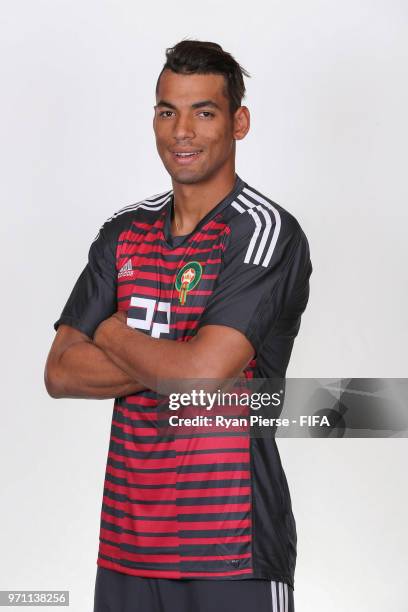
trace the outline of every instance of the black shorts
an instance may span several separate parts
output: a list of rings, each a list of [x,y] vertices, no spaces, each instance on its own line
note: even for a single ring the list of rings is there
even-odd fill
[[[167,579],[138,577],[98,567],[95,586],[94,612],[261,612],[294,612],[293,590],[284,583],[258,579],[234,580]]]

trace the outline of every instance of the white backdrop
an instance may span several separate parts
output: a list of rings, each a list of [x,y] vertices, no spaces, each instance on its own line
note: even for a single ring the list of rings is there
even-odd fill
[[[184,0],[143,4],[125,0],[11,0],[2,2],[0,49],[1,89],[0,105],[2,192],[1,242],[4,285],[2,305],[3,347],[0,358],[3,383],[2,419],[0,589],[70,589],[73,612],[92,610],[101,499],[112,402],[51,400],[42,385],[44,361],[53,336],[52,326],[86,260],[88,248],[102,222],[120,207],[168,188],[169,180],[156,153],[151,125],[155,82],[164,60],[164,50],[186,36],[220,42],[251,73],[246,102],[252,113],[252,129],[246,140],[239,144],[237,170],[242,178],[296,215],[309,238],[314,267],[309,304],[288,372],[289,377],[407,377],[407,202],[406,161],[408,89],[406,75],[408,5],[401,0],[286,1],[280,0],[191,3]],[[406,440],[281,440],[280,448],[290,487],[300,539],[295,591],[297,612],[379,612],[386,608],[398,612],[406,610],[407,544]]]

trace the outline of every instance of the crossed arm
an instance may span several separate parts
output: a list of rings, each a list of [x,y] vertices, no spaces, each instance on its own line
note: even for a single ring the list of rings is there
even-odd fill
[[[227,326],[209,325],[202,327],[189,342],[153,338],[127,326],[125,312],[117,312],[99,325],[92,340],[81,332],[67,325],[60,325],[49,354],[45,370],[45,385],[51,397],[88,398],[104,399],[125,396],[147,388],[157,391],[162,379],[226,379],[238,376],[255,354],[251,344],[241,332]]]

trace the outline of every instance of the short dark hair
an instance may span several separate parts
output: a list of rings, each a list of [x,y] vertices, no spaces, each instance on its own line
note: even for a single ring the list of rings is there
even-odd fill
[[[231,113],[234,113],[241,105],[242,100],[245,95],[245,86],[243,76],[250,77],[250,75],[234,58],[231,54],[223,50],[219,44],[212,42],[206,42],[186,39],[181,41],[174,46],[166,49],[166,61],[159,75],[156,86],[156,94],[158,90],[160,78],[164,70],[168,69],[179,74],[218,74],[223,75],[226,83],[226,96],[229,100]]]

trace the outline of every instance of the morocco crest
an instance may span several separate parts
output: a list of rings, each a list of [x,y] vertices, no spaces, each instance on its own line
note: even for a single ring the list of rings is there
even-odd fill
[[[202,265],[198,262],[194,261],[186,263],[179,271],[176,277],[175,286],[179,294],[179,302],[182,306],[185,304],[188,292],[195,288],[202,276]]]

